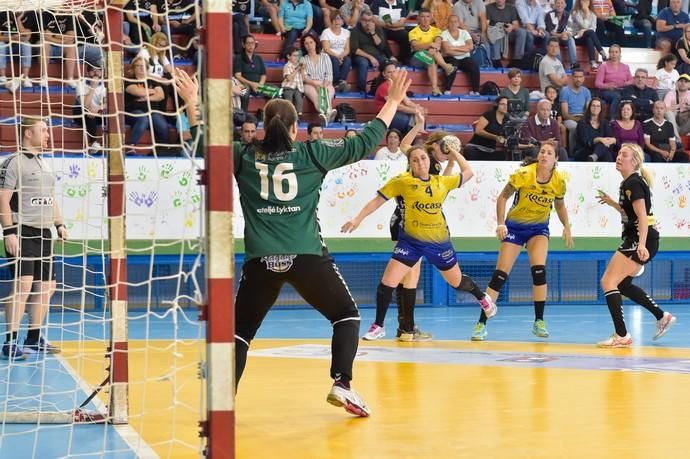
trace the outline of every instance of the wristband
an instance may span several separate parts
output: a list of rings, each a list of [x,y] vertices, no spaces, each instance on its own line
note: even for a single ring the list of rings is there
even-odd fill
[[[16,226],[12,226],[5,228],[3,228],[3,236],[7,236],[13,234],[17,235],[17,226],[15,225]]]
[[[496,229],[498,229],[502,227],[506,228],[507,230],[507,226],[504,224],[500,224],[499,226],[498,224]]]

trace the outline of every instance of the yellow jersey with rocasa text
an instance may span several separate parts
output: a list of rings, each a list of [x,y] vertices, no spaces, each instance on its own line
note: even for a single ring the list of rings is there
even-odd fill
[[[558,170],[554,170],[550,179],[547,183],[538,183],[537,178],[537,162],[520,168],[509,177],[509,184],[517,190],[513,204],[507,215],[507,220],[523,224],[545,223],[549,221],[550,213],[555,199],[563,199],[566,191],[566,183],[564,177]]]
[[[439,243],[448,241],[450,236],[446,221],[442,211],[442,204],[450,191],[461,186],[462,182],[462,175],[446,176],[431,175],[427,181],[414,177],[410,172],[405,172],[386,183],[378,192],[385,200],[397,197],[401,197],[402,203],[403,232],[419,241]]]

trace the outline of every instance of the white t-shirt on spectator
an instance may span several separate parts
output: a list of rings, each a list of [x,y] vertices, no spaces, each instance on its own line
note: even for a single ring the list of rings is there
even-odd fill
[[[404,154],[399,147],[396,152],[391,152],[386,145],[377,151],[374,159],[377,160],[403,161],[407,162],[407,158],[405,154]]]
[[[454,39],[450,32],[448,30],[444,30],[441,34],[442,40],[448,42],[452,46],[460,46],[465,45],[468,40],[472,40],[471,36],[469,32],[463,29],[459,29],[458,40]],[[459,60],[464,59],[470,57],[470,52],[453,55],[451,56]]]
[[[679,75],[678,71],[674,68],[671,72],[667,72],[664,68],[657,70],[656,75],[657,85],[657,89],[668,90],[675,89],[675,82],[679,79]]]
[[[329,41],[331,50],[339,55],[343,55],[346,45],[349,40],[350,36],[350,31],[346,29],[341,29],[340,35],[336,35],[330,28],[325,28],[320,36],[320,40],[323,42],[325,40]]]
[[[85,107],[86,111],[92,114],[95,114],[105,107],[105,100],[107,96],[107,91],[103,81],[101,79],[98,84],[94,89],[94,92],[90,107]],[[79,98],[82,104],[84,103],[91,86],[90,87],[91,79],[86,78],[77,85],[76,94]]]
[[[543,57],[539,66],[539,75],[541,91],[544,92],[546,87],[553,84],[549,78],[549,75],[554,74],[560,78],[564,77],[566,74],[562,63],[559,59],[550,57],[548,55]]]

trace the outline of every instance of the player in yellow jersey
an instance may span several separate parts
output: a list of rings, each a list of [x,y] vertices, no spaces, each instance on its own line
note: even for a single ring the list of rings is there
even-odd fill
[[[496,201],[497,221],[496,235],[501,242],[496,267],[485,293],[495,302],[523,246],[526,246],[533,280],[533,298],[535,310],[535,320],[532,331],[538,337],[545,338],[549,336],[543,317],[547,290],[545,265],[548,249],[550,211],[555,206],[556,212],[564,227],[563,236],[567,248],[572,248],[573,242],[570,231],[568,215],[564,201],[566,186],[565,178],[556,168],[557,161],[556,146],[554,142],[547,141],[542,144],[536,159],[531,158],[522,163],[520,168],[510,176],[509,181]],[[486,325],[487,317],[483,312],[470,337],[475,341],[485,340],[487,334]],[[514,202],[506,217],[505,208],[508,199],[516,193]]]
[[[445,280],[455,289],[472,293],[490,318],[495,312],[495,306],[488,295],[484,294],[470,277],[461,273],[441,205],[450,191],[461,186],[474,175],[469,164],[459,152],[450,150],[450,155],[460,166],[460,175],[448,176],[430,175],[430,157],[423,147],[414,147],[407,151],[410,171],[393,178],[380,189],[377,196],[368,203],[355,218],[344,224],[341,230],[348,233],[354,231],[364,219],[384,204],[390,198],[401,197],[404,203],[403,223],[399,233],[398,241],[377,290],[377,320],[369,330],[380,331],[371,335],[373,340],[384,336],[382,319],[392,298],[393,290],[423,256],[440,271]]]

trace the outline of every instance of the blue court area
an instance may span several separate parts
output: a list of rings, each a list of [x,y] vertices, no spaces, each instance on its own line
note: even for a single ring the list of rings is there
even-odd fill
[[[544,367],[561,364],[563,368],[602,370],[611,369],[682,373],[690,373],[690,366],[680,361],[664,361],[662,357],[621,359],[614,355],[603,357],[595,352],[594,343],[612,334],[612,326],[606,305],[547,305],[545,317],[551,336],[545,340],[532,336],[533,309],[529,306],[501,306],[500,301],[498,315],[488,322],[488,341],[562,343],[592,346],[591,362],[566,355],[558,356],[558,364],[540,355],[528,355],[523,352],[481,350],[482,343],[477,343],[478,347],[466,352],[427,350],[409,343],[392,354],[387,349],[376,351],[376,343],[369,343],[361,360],[431,363],[453,363],[461,365]],[[76,456],[90,458],[129,458],[137,456],[113,425],[64,425],[4,424],[0,433],[0,458],[52,458]],[[0,361],[0,406],[3,412],[72,410],[84,401],[87,396],[72,368],[78,363],[50,356],[44,360],[34,358],[9,366],[7,361]],[[197,312],[192,310],[147,312],[143,310],[130,313],[129,334],[133,343],[143,340],[194,340],[203,337],[203,329],[196,320]],[[256,339],[328,339],[331,335],[331,325],[312,308],[280,306],[271,310]],[[661,305],[679,318],[676,324],[660,341],[652,341],[655,325],[654,317],[641,307],[625,304],[625,318],[635,346],[690,348],[690,334],[686,332],[690,319],[689,303],[679,301]],[[431,332],[437,341],[468,341],[479,314],[479,306],[467,305],[459,307],[417,307],[416,322],[425,331]],[[83,335],[92,341],[102,341],[108,334],[108,324],[102,321],[101,313],[89,313],[88,320],[78,313],[51,314],[49,337],[53,342],[69,341]],[[284,358],[308,357],[308,352],[316,352],[317,358],[328,358],[328,346],[321,341],[316,349],[286,348]],[[385,324],[387,335],[384,341],[395,340],[397,307],[392,303]],[[361,335],[374,319],[375,310],[371,307],[362,307]],[[97,406],[90,404],[88,410],[97,410]],[[253,352],[256,358],[266,351]]]

